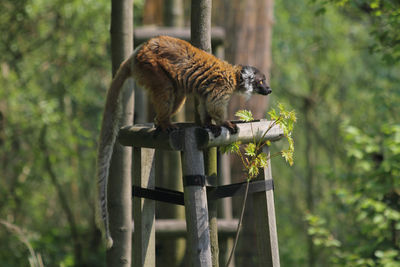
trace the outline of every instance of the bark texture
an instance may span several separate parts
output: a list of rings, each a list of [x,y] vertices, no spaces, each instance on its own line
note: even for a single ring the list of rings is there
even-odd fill
[[[131,148],[123,147],[117,142],[114,147],[114,150],[111,162],[108,186],[108,205],[110,221],[110,229],[114,242],[113,247],[107,251],[106,256],[107,266],[131,266],[132,226],[131,178],[132,153]],[[133,0],[113,0],[111,14],[111,38],[112,70],[114,76],[121,62],[131,54],[133,49]],[[134,104],[133,97],[133,82],[130,78],[125,84],[124,92],[121,99],[122,109],[122,117],[120,121],[121,125],[133,124],[133,108]]]

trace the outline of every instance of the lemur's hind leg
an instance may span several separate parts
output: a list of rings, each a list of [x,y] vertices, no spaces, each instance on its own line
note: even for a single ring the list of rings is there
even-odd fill
[[[184,92],[179,93],[177,92],[177,95],[174,96],[174,102],[172,110],[172,114],[170,115],[175,115],[176,113],[180,111],[180,110],[184,104],[186,100],[186,94],[185,96]],[[180,90],[176,90],[178,91]]]
[[[169,132],[177,128],[177,126],[172,124],[171,119],[172,115],[176,112],[175,101],[175,97],[173,94],[174,89],[170,88],[166,88],[157,91],[157,94],[151,91],[151,98],[152,102],[156,115],[155,120],[155,124],[158,129],[164,131]]]

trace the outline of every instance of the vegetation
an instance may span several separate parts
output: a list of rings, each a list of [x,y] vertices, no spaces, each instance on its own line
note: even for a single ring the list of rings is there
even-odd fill
[[[36,254],[41,255],[44,265],[62,265],[66,266],[79,265],[101,266],[104,261],[99,233],[95,225],[96,184],[94,171],[95,165],[96,144],[105,92],[111,77],[110,57],[108,48],[110,7],[108,1],[51,1],[6,0],[0,2],[0,9],[4,15],[0,19],[0,24],[2,35],[0,45],[1,60],[0,93],[0,218],[20,228]],[[1,246],[0,244],[0,266],[27,266],[29,252],[16,235],[0,225]]]
[[[282,266],[399,266],[400,258],[400,127],[399,7],[398,1],[378,0],[337,1],[333,0],[306,1],[276,0],[275,5],[275,22],[273,32],[272,103],[279,101],[295,111],[298,119],[293,137],[296,144],[293,167],[289,168],[282,160],[272,159],[276,192],[277,220]],[[110,16],[110,2],[102,0],[43,1],[39,0],[1,0],[0,30],[2,34],[0,44],[0,229],[0,266],[7,266],[49,266],[105,266],[105,252],[95,220],[96,196],[95,161],[96,145],[105,92],[111,78],[111,68],[109,40]],[[274,144],[272,148],[280,151],[286,142]],[[135,18],[139,21],[142,16],[138,14]]]
[[[288,266],[369,266],[398,266],[400,243],[399,239],[400,227],[398,215],[400,208],[400,190],[397,171],[399,161],[398,140],[399,114],[400,70],[394,55],[370,49],[371,45],[378,45],[376,35],[370,35],[377,25],[371,23],[371,18],[344,6],[340,7],[316,1],[277,1],[275,15],[272,80],[273,98],[286,101],[297,111],[298,121],[295,134],[296,150],[294,168],[276,167],[282,164],[277,161],[273,162],[278,199],[276,205],[282,209],[278,213],[278,228],[282,262]],[[306,244],[309,237],[311,245],[299,247],[299,244]],[[381,60],[390,56],[394,60]]]
[[[220,147],[220,151],[223,153],[233,153],[238,155],[243,166],[243,169],[246,182],[246,188],[239,220],[233,247],[226,265],[228,267],[234,255],[240,232],[247,200],[249,185],[250,181],[258,176],[261,169],[269,167],[268,164],[273,156],[277,156],[281,155],[289,164],[291,166],[293,165],[294,143],[292,136],[293,128],[296,121],[296,116],[294,111],[286,111],[284,105],[279,104],[279,115],[274,108],[269,113],[271,122],[269,126],[262,135],[259,141],[256,141],[253,132],[253,137],[254,141],[247,144],[243,147],[241,141],[237,141],[225,147]],[[282,129],[284,137],[288,142],[289,146],[288,149],[281,151],[273,155],[263,152],[263,147],[272,145],[269,140],[264,142],[262,140],[274,126],[278,126]],[[235,114],[241,121],[248,122],[252,128],[251,122],[254,121],[253,114],[247,110],[240,110]]]

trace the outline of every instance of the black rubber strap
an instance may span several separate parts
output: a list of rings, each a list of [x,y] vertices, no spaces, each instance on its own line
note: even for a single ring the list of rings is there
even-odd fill
[[[183,178],[183,185],[184,187],[191,186],[205,186],[206,184],[206,177],[203,175],[185,175]]]
[[[176,191],[157,187],[153,189],[142,188],[137,186],[133,186],[132,193],[134,197],[145,198],[169,203],[179,205],[184,205],[184,196],[183,192]],[[246,182],[242,182],[244,183],[239,183],[215,187],[207,187],[207,194],[208,200],[216,200],[222,198],[235,196],[244,194],[246,189]],[[267,191],[274,190],[274,184],[272,179],[267,180],[253,181],[249,183],[249,194]],[[197,175],[199,176],[186,176],[190,179],[183,179],[186,180],[186,186],[199,185],[204,187],[205,181],[205,176]]]
[[[143,188],[137,186],[133,186],[133,196],[141,198],[145,198],[169,203],[179,205],[184,205],[184,197],[183,192],[176,191],[157,187],[155,189],[151,189]]]
[[[222,198],[235,196],[244,194],[246,189],[246,185],[247,181],[242,183],[239,183],[221,186],[216,187],[208,189],[207,195],[209,200],[216,200]],[[249,187],[248,194],[267,191],[274,189],[273,179],[268,180],[264,180],[252,181],[249,183]]]

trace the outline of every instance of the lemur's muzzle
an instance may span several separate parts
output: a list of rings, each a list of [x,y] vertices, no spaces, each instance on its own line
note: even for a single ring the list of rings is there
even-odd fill
[[[264,86],[262,87],[256,88],[258,89],[258,93],[262,95],[267,95],[273,92],[272,91],[270,88],[271,87],[265,86]]]

